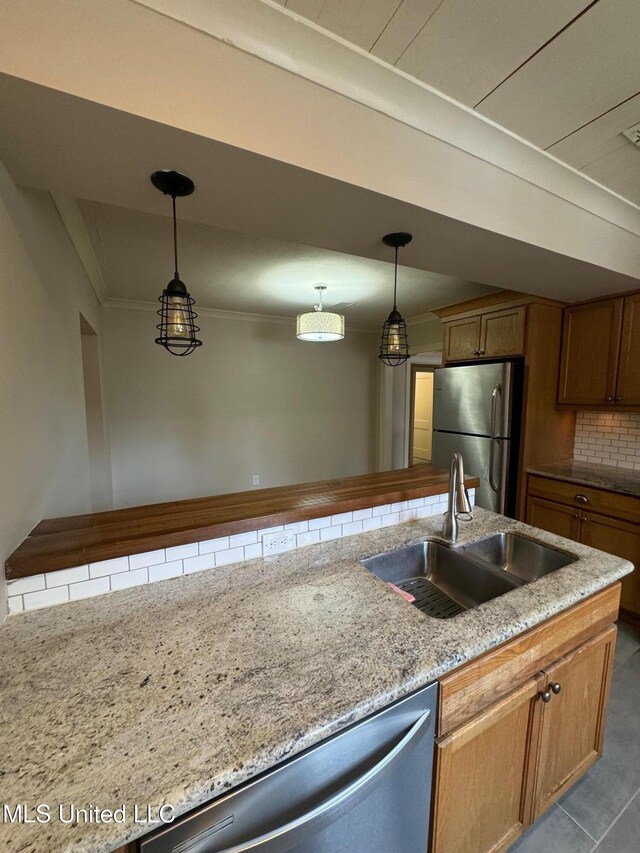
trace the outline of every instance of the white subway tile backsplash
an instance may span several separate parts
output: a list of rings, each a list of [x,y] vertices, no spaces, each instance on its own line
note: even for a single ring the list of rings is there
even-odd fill
[[[72,583],[69,587],[69,595],[71,600],[76,600],[95,596],[109,592],[111,588],[109,576],[97,578],[76,583]]]
[[[28,593],[45,589],[45,574],[40,574],[32,576],[9,581],[8,584],[8,595],[13,596],[25,593]]]
[[[299,534],[297,536],[297,547],[303,547],[309,545],[318,543],[320,540],[320,530],[309,530],[308,532]]]
[[[80,567],[65,569],[47,573],[46,578],[46,584],[47,588],[62,586],[81,581],[89,580],[89,570],[88,566],[80,566]]]
[[[640,413],[617,413],[577,412],[573,457],[579,461],[625,468],[640,468]]]
[[[22,612],[24,609],[23,595],[17,595],[15,596],[9,596],[8,601],[8,610],[9,614]]]
[[[241,546],[228,550],[216,552],[215,557],[215,566],[221,566],[244,560],[244,550]]]
[[[68,601],[69,595],[68,586],[63,586],[25,594],[23,597],[25,610],[37,609]]]
[[[191,557],[198,556],[199,552],[198,543],[193,543],[184,545],[175,546],[165,549],[166,553],[166,558],[167,564]]]
[[[352,535],[363,532],[363,524],[362,520],[355,520],[355,521],[342,525],[342,535],[346,536]]]
[[[129,557],[121,557],[89,564],[89,573],[91,578],[95,578],[113,574],[120,572],[129,570]]]
[[[152,565],[160,564],[166,562],[165,551],[164,549],[157,550],[133,555],[129,556],[129,565],[131,571],[141,568],[145,568]]]
[[[123,589],[148,583],[148,568],[144,567],[136,570],[132,570],[127,573],[119,573],[111,577],[111,586],[113,590]]]
[[[199,555],[215,553],[217,551],[229,549],[229,537],[222,537],[198,543]]]
[[[257,544],[258,540],[257,530],[244,533],[232,535],[229,538],[229,548],[243,547],[247,545]]]
[[[183,573],[183,560],[175,560],[170,562],[165,563],[149,567],[148,571],[149,577],[149,581],[152,582],[179,576]],[[167,554],[171,549],[167,549]]]
[[[206,553],[200,555],[197,557],[189,558],[183,561],[184,571],[185,574],[200,571],[214,567],[215,563],[215,553]]]
[[[258,558],[263,554],[261,539],[263,533],[278,533],[284,531],[292,535],[297,548],[441,513],[446,507],[446,499],[441,495],[383,505],[244,533],[107,560],[8,582],[8,607],[11,614],[93,596],[246,560]],[[636,458],[625,440],[616,435],[609,440],[620,443],[608,449],[620,455],[620,465],[634,466]],[[470,489],[472,503],[476,492]]]

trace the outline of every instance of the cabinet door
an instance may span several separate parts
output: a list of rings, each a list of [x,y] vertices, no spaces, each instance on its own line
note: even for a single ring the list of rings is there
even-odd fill
[[[545,670],[543,674],[545,681],[544,688],[550,692],[550,701],[541,704],[542,712],[533,811],[533,820],[541,814],[570,787],[601,755],[607,703],[615,646],[616,627],[612,626]],[[560,692],[556,695],[551,688],[558,685]]]
[[[480,329],[481,321],[479,316],[475,316],[444,323],[444,361],[461,360],[468,360],[477,357],[480,347]]]
[[[570,404],[613,405],[616,392],[616,379],[621,330],[623,299],[617,298],[565,308],[558,403]]]
[[[537,740],[537,722],[540,716],[538,695],[542,682],[538,676],[449,735],[436,742],[436,782],[431,853],[497,853],[507,849],[520,834],[526,822],[532,788],[529,783],[531,743]]]
[[[525,305],[511,309],[505,309],[483,314],[481,318],[480,345],[480,356],[485,357],[498,357],[524,354],[526,309]]]
[[[615,555],[628,560],[636,566],[636,570],[622,579],[622,585],[621,608],[633,614],[640,614],[640,524],[613,518],[590,512],[582,512],[583,518],[580,541],[589,546]]]
[[[624,298],[623,321],[618,374],[616,392],[616,403],[622,406],[627,405],[640,406],[640,294],[635,294]]]
[[[526,522],[531,525],[561,536],[578,541],[580,537],[580,514],[575,508],[528,495],[527,501]]]

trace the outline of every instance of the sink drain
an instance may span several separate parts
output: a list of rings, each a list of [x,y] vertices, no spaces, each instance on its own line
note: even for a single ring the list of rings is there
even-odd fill
[[[398,588],[409,593],[415,597],[414,605],[428,616],[441,619],[450,618],[466,610],[466,608],[459,604],[444,593],[439,588],[423,577],[419,577],[395,583]]]

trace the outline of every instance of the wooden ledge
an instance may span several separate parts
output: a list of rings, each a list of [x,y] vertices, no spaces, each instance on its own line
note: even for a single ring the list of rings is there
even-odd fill
[[[292,486],[258,490],[143,506],[98,513],[43,520],[6,561],[6,578],[14,579],[158,549],[187,544],[253,530],[396,502],[446,493],[449,473],[426,464],[399,470]],[[478,487],[479,481],[475,478],[466,478],[467,488]]]

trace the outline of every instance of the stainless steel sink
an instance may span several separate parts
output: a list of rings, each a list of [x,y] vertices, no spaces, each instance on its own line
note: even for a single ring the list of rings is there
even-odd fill
[[[362,564],[377,577],[415,596],[415,605],[428,615],[438,618],[449,618],[461,612],[502,595],[520,585],[517,580],[487,568],[478,561],[435,541],[426,541],[414,545],[403,547],[361,560]]]
[[[464,546],[463,551],[499,570],[514,576],[525,582],[532,582],[549,573],[575,562],[578,558],[560,550],[547,546],[514,533],[499,533]]]

